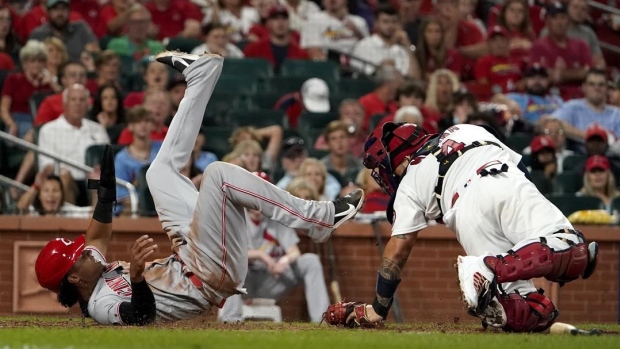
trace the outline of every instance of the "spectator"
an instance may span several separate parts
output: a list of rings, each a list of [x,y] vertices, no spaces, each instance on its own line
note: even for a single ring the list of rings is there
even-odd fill
[[[39,146],[53,153],[83,165],[87,148],[92,145],[109,143],[109,138],[104,128],[100,125],[87,119],[89,93],[84,86],[76,84],[65,89],[63,93],[63,107],[64,113],[58,118],[43,125],[40,130],[38,140]],[[76,201],[77,189],[74,181],[82,181],[86,179],[85,173],[78,169],[67,167],[61,163],[61,168],[67,168],[66,177],[61,172],[61,177],[65,191],[65,200],[73,205]],[[43,155],[38,155],[39,168],[44,168],[49,165],[53,164],[53,159]]]
[[[343,122],[347,127],[349,135],[349,148],[351,153],[357,158],[361,158],[364,151],[364,145],[368,136],[363,127],[365,120],[365,110],[358,100],[354,99],[344,99],[339,106],[339,120]],[[320,135],[315,142],[314,148],[318,150],[329,150],[325,137]]]
[[[203,151],[202,148],[206,142],[206,138],[204,134],[199,133],[192,153],[192,157],[194,161],[194,165],[200,172],[200,173],[204,172],[207,166],[216,161],[218,161],[218,157],[213,153],[207,151]]]
[[[616,180],[620,179],[620,158],[614,151],[610,149],[610,137],[606,129],[595,123],[588,127],[585,138],[585,150],[588,157],[596,155],[605,156],[609,161],[611,170]],[[578,170],[580,173],[584,171],[583,163]]]
[[[521,61],[517,58],[510,56],[510,51],[507,33],[501,26],[495,26],[489,30],[489,36],[487,41],[489,54],[484,56],[478,60],[475,65],[474,74],[477,82],[482,85],[485,91],[492,91],[493,93],[510,92],[516,89],[516,85],[521,78]]]
[[[315,113],[325,113],[330,110],[329,93],[329,88],[326,82],[318,78],[312,78],[305,81],[300,91],[286,94],[279,99],[273,109],[285,111],[288,119],[289,127],[293,128],[297,128],[298,119],[302,112],[306,110]]]
[[[189,1],[157,0],[149,0],[145,6],[151,14],[152,22],[157,28],[157,39],[161,41],[166,38],[172,38],[184,31],[187,27],[189,21],[194,21],[199,23],[202,19],[203,15],[199,7]]]
[[[290,25],[291,30],[297,32],[301,31],[304,24],[308,19],[310,15],[321,12],[320,8],[315,1],[307,0],[280,0],[279,3],[286,7],[289,13]]]
[[[463,59],[459,52],[454,48],[447,48],[444,43],[445,39],[445,33],[442,23],[436,19],[428,18],[422,22],[420,31],[422,34],[418,39],[415,53],[420,66],[421,73],[424,80],[428,81],[431,75],[435,70],[445,68],[453,71],[457,76],[461,74],[463,63]]]
[[[203,20],[203,23],[217,22],[225,26],[229,38],[232,42],[238,42],[244,40],[247,36],[252,25],[259,22],[260,18],[257,10],[250,6],[245,6],[241,0],[218,0],[216,5],[215,1],[212,6],[208,8],[207,12]]]
[[[478,0],[459,0],[459,5],[458,5],[460,17],[461,19],[470,23],[476,25],[483,35],[486,34],[486,26],[480,19],[476,18],[475,10],[478,4]]]
[[[151,16],[150,12],[142,5],[133,6],[128,9],[128,18],[126,35],[111,40],[108,45],[107,49],[115,52],[122,57],[132,57],[137,61],[165,50],[161,42],[149,39],[149,26],[152,25]]]
[[[363,191],[364,189],[365,199],[361,212],[364,213],[385,212],[388,206],[390,200],[390,196],[382,190],[372,176],[372,171],[369,169],[363,168],[359,173],[357,177],[356,182]]]
[[[339,61],[340,52],[347,54],[350,53],[357,42],[370,34],[367,25],[363,18],[349,13],[346,0],[323,0],[324,11],[312,14],[308,18],[301,31],[301,47],[307,50],[309,55],[312,60],[325,60],[329,57]],[[332,50],[339,53],[329,53],[328,50]]]
[[[130,108],[144,103],[145,97],[148,94],[152,92],[165,90],[166,87],[169,81],[169,70],[164,64],[160,63],[155,60],[151,60],[146,66],[143,77],[146,87],[141,91],[130,92],[124,99],[123,103],[126,108]]]
[[[526,13],[524,13],[529,19],[532,31],[532,39],[539,35],[545,24],[544,21],[544,7],[547,0],[515,0],[522,3]],[[511,1],[504,1],[506,2],[501,2],[491,8],[487,22],[489,28],[495,25],[502,25],[511,32],[512,28],[499,22],[502,16],[502,11],[506,10],[505,18],[506,17],[512,17],[513,20],[517,18],[508,13],[511,9],[505,10],[505,6],[511,4]],[[511,19],[507,19],[504,23],[513,22]],[[514,11],[513,15],[517,15],[519,13]],[[511,10],[515,11],[518,7],[515,7]]]
[[[320,159],[327,170],[338,172],[346,181],[354,181],[355,177],[363,166],[359,158],[350,153],[350,143],[349,139],[352,135],[350,134],[348,125],[338,119],[329,123],[324,130],[323,135],[326,140],[327,146],[329,150],[329,154]]]
[[[572,150],[567,149],[566,136],[563,128],[563,124],[559,119],[549,118],[542,118],[539,123],[539,134],[549,136],[554,144],[556,152],[555,156],[557,161],[558,168],[557,173],[563,173],[563,164],[566,157],[574,155]],[[531,154],[531,149],[529,146],[521,151],[522,154]]]
[[[557,151],[552,139],[548,136],[544,135],[534,137],[530,144],[531,154],[531,166],[530,164],[531,171],[539,171],[543,173],[548,180],[552,180],[559,171],[556,156]]]
[[[248,298],[259,298],[278,299],[298,285],[303,284],[306,297],[308,313],[311,321],[317,323],[322,321],[323,310],[330,304],[320,259],[316,254],[308,253],[301,254],[298,244],[299,240],[295,230],[284,226],[264,216],[259,210],[246,210],[248,238],[248,254],[249,266],[244,285]],[[241,295],[233,295],[227,299],[218,317],[219,321],[233,322],[242,321],[242,311],[243,301]],[[310,192],[301,185],[297,184],[289,190],[292,194],[294,189]],[[310,195],[306,199],[313,199]]]
[[[50,121],[57,119],[63,112],[63,92],[58,92],[58,93],[48,96],[44,99],[38,109],[37,114],[34,120],[34,126],[39,126]],[[82,64],[74,62],[68,62],[59,67],[58,74],[58,79],[64,91],[67,88],[76,84],[83,85],[86,83],[86,70]]]
[[[507,32],[509,40],[510,56],[518,59],[522,61],[526,61],[532,47],[535,34],[532,27],[530,15],[528,9],[524,0],[507,0],[499,13],[496,25],[503,27]]]
[[[254,6],[257,10],[260,18],[259,22],[253,24],[249,31],[247,40],[250,42],[254,42],[269,38],[269,31],[266,24],[269,17],[270,10],[274,7],[278,6],[279,2],[276,0],[257,0],[254,2]],[[299,33],[297,32],[291,31],[291,40],[297,44],[299,44]],[[286,9],[283,5],[279,5],[285,8]]]
[[[498,124],[497,120],[495,116],[492,112],[488,111],[480,111],[472,114],[468,116],[466,124],[471,124],[479,126],[486,126],[496,131],[498,137],[497,137],[500,141],[504,142],[506,141],[506,137],[502,129]]]
[[[269,31],[268,38],[250,44],[245,47],[244,51],[245,57],[256,58],[263,58],[270,61],[276,74],[279,74],[281,66],[285,59],[309,59],[308,53],[291,40],[291,33],[289,27],[288,13],[285,7],[281,6],[271,7],[266,24]]]
[[[96,35],[100,38],[107,36],[117,37],[121,35],[125,27],[129,21],[129,16],[130,12],[129,9],[138,4],[125,0],[111,0],[102,7],[99,14],[100,19],[97,26],[93,28]]]
[[[172,78],[169,81],[166,89],[170,95],[172,104],[173,114],[175,114],[184,95],[187,88],[187,83],[184,76],[180,74],[174,74]]]
[[[50,37],[45,39],[44,43],[46,47],[48,55],[46,67],[47,70],[54,79],[55,83],[60,83],[57,78],[59,75],[59,68],[66,63],[69,59],[67,51],[65,46],[61,40],[55,37]]]
[[[30,39],[42,41],[50,37],[57,37],[64,43],[69,57],[71,61],[79,62],[82,51],[89,45],[98,46],[98,41],[88,25],[84,21],[69,22],[69,0],[47,0],[47,7],[49,23],[43,24],[39,26],[31,32]]]
[[[0,100],[0,116],[10,134],[22,138],[32,128],[33,120],[29,106],[29,100],[32,95],[37,92],[43,92],[51,94],[54,90],[52,76],[45,70],[45,66],[47,59],[47,51],[44,44],[36,41],[29,41],[20,51],[20,61],[23,68],[23,72],[9,74],[4,83],[2,91],[2,96]]]
[[[352,59],[350,63],[356,70],[361,71],[368,75],[372,75],[375,71],[376,67],[387,61],[392,62],[402,75],[414,78],[419,78],[421,74],[417,59],[414,54],[415,47],[410,42],[400,23],[398,13],[396,9],[389,5],[381,5],[375,11],[374,34],[359,41],[355,46],[351,54],[353,57],[363,59],[361,60]]]
[[[239,143],[245,140],[253,140],[261,144],[266,144],[261,161],[262,167],[263,169],[272,171],[275,169],[282,144],[282,137],[283,131],[281,126],[276,125],[256,129],[256,128],[250,126],[242,127],[236,129],[229,140],[230,145],[234,148]]]
[[[620,109],[607,104],[607,83],[605,71],[594,69],[588,71],[582,87],[586,98],[572,100],[565,102],[562,107],[556,110],[552,115],[560,119],[565,123],[564,128],[568,137],[580,140],[584,139],[585,131],[590,124],[597,123],[611,131],[616,135],[620,135]]]
[[[615,82],[611,82],[611,80],[608,84],[608,104],[612,106],[620,108],[620,79],[619,79]]]
[[[231,159],[238,158],[234,163],[240,163],[242,167],[251,172],[258,172],[262,171],[261,161],[263,157],[263,151],[259,143],[251,139],[247,139],[240,142],[236,145],[231,153],[225,157]]]
[[[13,63],[17,62],[19,58],[19,48],[20,50],[19,39],[14,31],[13,18],[11,12],[9,8],[4,6],[0,6],[0,52],[5,53],[11,57]]]
[[[103,85],[98,90],[94,100],[94,103],[89,116],[90,120],[95,121],[105,127],[110,139],[113,144],[117,143],[122,129],[120,128],[125,122],[125,111],[122,102],[122,96],[119,90],[113,85]]]
[[[64,199],[64,190],[61,178],[53,174],[53,166],[48,166],[37,174],[34,184],[22,195],[17,203],[17,207],[20,211],[32,215],[49,216],[59,216],[77,218],[86,218],[90,216],[92,212],[92,207],[78,207],[68,203]]]
[[[14,24],[16,33],[20,36],[22,40],[27,39],[36,28],[45,24],[48,23],[49,17],[49,8],[53,6],[58,2],[62,2],[68,5],[70,0],[39,0],[37,5],[31,8],[31,10],[24,14],[19,22]],[[83,17],[78,13],[74,11],[69,11],[69,19],[71,22],[82,21]]]
[[[568,24],[567,37],[575,39],[579,39],[585,42],[589,47],[591,53],[594,66],[601,69],[605,69],[606,64],[599,41],[593,29],[587,25],[586,21],[588,17],[588,6],[585,0],[568,0],[566,9],[568,16]],[[541,37],[547,36],[549,32],[548,28],[544,28],[541,33]]]
[[[339,194],[341,187],[341,185],[337,179],[327,172],[325,165],[317,159],[313,158],[306,158],[301,163],[296,176],[303,178],[317,188],[317,192],[321,201],[326,201],[335,200]],[[327,179],[328,175],[334,178],[333,182],[328,182]]]
[[[568,17],[566,13],[566,8],[562,3],[554,2],[547,6],[546,19],[546,26],[549,32],[549,35],[535,41],[529,56],[529,63],[533,65],[537,63],[549,69],[551,81],[560,87],[562,96],[565,100],[580,97],[579,84],[584,79],[589,68],[593,67],[593,61],[590,49],[584,41],[578,39],[574,39],[568,36]]]
[[[451,117],[446,117],[440,120],[438,124],[439,129],[442,131],[454,125],[467,123],[467,120],[469,116],[479,111],[479,105],[477,99],[471,92],[458,90],[454,93],[452,97],[453,108],[449,115]]]
[[[449,70],[445,69],[438,69],[430,77],[427,93],[426,106],[430,109],[439,113],[441,118],[445,118],[453,108],[453,93],[460,89],[460,83],[457,76]]]
[[[216,23],[209,23],[203,26],[203,34],[205,39],[205,43],[198,46],[192,50],[192,54],[202,54],[206,52],[219,54],[226,58],[244,58],[243,52],[235,45],[228,42],[226,28],[224,25]]]
[[[155,158],[161,146],[161,141],[152,141],[150,135],[153,129],[153,124],[151,118],[151,113],[143,107],[139,106],[133,108],[128,111],[127,120],[127,129],[132,135],[132,142],[115,155],[115,169],[116,177],[136,185],[141,171],[143,167],[150,164]],[[117,186],[117,202],[120,204],[114,213],[128,212],[129,193],[125,187],[121,186]]]
[[[610,170],[611,166],[609,161],[605,156],[597,155],[587,158],[583,180],[583,186],[576,195],[581,196],[589,196],[598,197],[604,204],[606,209],[609,213],[613,213],[611,204],[614,199],[620,196],[620,192],[617,188],[615,179]]]
[[[516,102],[522,111],[523,118],[529,122],[536,123],[543,115],[547,115],[552,113],[560,107],[563,103],[562,99],[558,96],[553,95],[549,93],[550,85],[547,69],[539,65],[535,65],[525,69],[523,75],[524,79],[525,93],[517,93],[515,92],[505,95],[510,99]]]
[[[484,33],[474,24],[461,18],[458,8],[459,4],[459,0],[438,0],[435,8],[438,14],[438,18],[442,22],[445,33],[444,45],[448,48],[457,48],[463,57],[470,61],[469,63],[473,65],[473,61],[486,54],[487,50]]]
[[[171,115],[172,111],[172,103],[169,95],[166,91],[160,90],[155,90],[145,95],[143,106],[151,113],[151,116],[154,126],[153,130],[151,134],[151,139],[155,141],[163,141],[167,132],[168,128],[165,123]],[[118,140],[118,144],[122,145],[126,145],[130,144],[132,140],[132,135],[126,127],[121,133]]]
[[[419,38],[418,33],[420,32],[424,33],[424,31],[420,29],[422,25],[423,21],[420,11],[420,7],[422,3],[422,0],[399,0],[399,6],[400,18],[403,25],[403,29],[407,34],[408,38],[411,43],[419,43]]]
[[[119,90],[124,91],[120,83],[120,60],[118,56],[114,51],[109,50],[105,50],[98,54],[94,61],[95,64],[96,78],[88,81],[86,86],[92,94],[95,94],[100,87],[106,85],[115,85]]]
[[[403,80],[401,75],[395,67],[386,65],[378,68],[374,78],[376,86],[378,86],[375,90],[359,98],[359,102],[364,108],[366,113],[365,118],[364,129],[368,130],[369,121],[374,114],[388,114],[394,112],[397,108],[397,104],[395,100],[397,90]]]

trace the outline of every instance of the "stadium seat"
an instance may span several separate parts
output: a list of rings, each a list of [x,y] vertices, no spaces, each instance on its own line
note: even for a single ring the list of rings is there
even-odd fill
[[[257,79],[252,77],[232,76],[227,76],[221,75],[215,87],[215,91],[219,93],[226,92],[246,96],[255,94],[257,90]]]
[[[245,126],[253,126],[258,128],[276,125],[284,126],[286,118],[285,113],[281,111],[268,109],[262,110],[236,110],[232,111],[227,115],[228,125],[234,128]]]
[[[267,86],[269,90],[275,93],[279,93],[281,96],[287,93],[300,91],[303,84],[308,78],[302,77],[278,76],[273,76],[269,81],[269,85]]]
[[[259,90],[256,94],[251,97],[252,103],[256,108],[263,109],[273,109],[276,103],[283,95],[283,93],[272,91],[263,91]]]
[[[604,204],[598,197],[584,196],[577,196],[573,194],[562,194],[555,193],[547,195],[547,198],[567,217],[573,213],[577,211],[584,210],[594,210],[604,208]]]
[[[522,161],[525,166],[529,166],[531,165],[531,161],[532,159],[531,154],[522,154]]]
[[[205,110],[205,116],[203,120],[203,126],[225,126],[228,124],[227,115],[233,110],[248,110],[255,109],[251,98],[245,96],[241,96],[233,91],[225,91],[216,89],[213,94]]]
[[[506,141],[506,145],[507,145],[513,150],[518,153],[521,153],[530,143],[534,135],[527,133],[515,133],[507,137]]]
[[[89,146],[86,150],[85,155],[85,165],[92,167],[96,165],[100,164],[103,153],[105,148],[105,144],[97,144]],[[121,150],[125,147],[121,145],[111,145],[115,155]]]
[[[531,171],[532,182],[536,185],[537,189],[543,194],[548,194],[552,192],[553,192],[553,186],[551,181],[545,176],[544,171],[537,170],[535,171]]]
[[[28,101],[30,113],[33,117],[33,120],[37,113],[39,108],[45,98],[53,94],[52,92],[36,92],[31,95],[31,96]]]
[[[323,150],[315,149],[313,144],[310,144],[309,147],[308,157],[319,159],[320,159],[328,155],[329,153],[329,151],[327,150]]]
[[[136,188],[138,195],[138,211],[140,216],[153,217],[157,216],[157,213],[153,199],[148,186],[146,178],[146,174],[149,168],[149,165],[146,165],[140,170]]]
[[[575,155],[571,155],[566,157],[563,162],[562,165],[563,171],[573,171],[578,172],[583,170],[587,157],[586,155],[576,154]]]
[[[303,134],[305,130],[312,129],[323,129],[330,122],[338,119],[339,115],[336,113],[319,113],[303,112],[299,118],[297,129]]]
[[[565,171],[557,175],[556,180],[554,191],[557,193],[570,194],[575,193],[581,189],[583,185],[583,177],[581,174],[571,171]]]
[[[204,43],[202,40],[180,37],[171,38],[166,46],[166,49],[171,51],[178,50],[182,52],[186,52],[188,53],[192,51],[197,47]]]
[[[222,73],[223,76],[234,76],[247,77],[265,80],[273,76],[273,72],[271,63],[265,59],[257,58],[245,58],[243,59],[226,59],[223,66]]]
[[[205,142],[202,149],[204,151],[209,151],[215,153],[218,159],[222,159],[231,149],[228,141],[232,133],[232,129],[228,127],[204,127],[200,130],[205,136]]]
[[[338,65],[334,62],[330,61],[320,61],[298,60],[285,60],[282,65],[281,70],[281,75],[283,76],[311,78],[319,78],[325,80],[332,90],[337,88],[336,82],[340,80],[340,74]]]
[[[375,84],[373,81],[366,78],[359,78],[355,79],[351,78],[343,78],[338,83],[338,92],[340,96],[351,98],[358,98],[363,95],[367,94],[375,89]]]

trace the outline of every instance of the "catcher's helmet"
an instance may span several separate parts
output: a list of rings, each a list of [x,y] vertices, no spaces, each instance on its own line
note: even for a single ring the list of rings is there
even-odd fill
[[[391,195],[395,194],[397,188],[401,178],[395,175],[394,171],[397,167],[406,157],[414,154],[428,142],[435,134],[427,134],[422,127],[415,124],[407,123],[397,123],[389,122],[375,128],[366,141],[364,149],[364,157],[363,162],[365,167],[372,170],[372,176],[387,194]]]
[[[66,274],[80,256],[85,246],[85,236],[81,235],[73,241],[65,238],[57,238],[47,243],[38,256],[35,265],[35,271],[38,282],[43,287],[57,293],[59,289],[62,280]]]

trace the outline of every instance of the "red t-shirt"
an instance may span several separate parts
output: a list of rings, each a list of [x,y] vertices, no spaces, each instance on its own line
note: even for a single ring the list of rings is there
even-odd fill
[[[264,25],[259,23],[254,23],[256,24],[253,24],[249,31],[249,34],[252,34],[258,37],[258,41],[261,41],[269,38],[269,32],[268,28]],[[300,36],[299,32],[295,31],[291,31],[291,42],[295,43],[295,44],[299,45]]]
[[[469,21],[465,20],[460,20],[458,26],[457,38],[455,46],[457,47],[464,47],[476,44],[482,42],[486,39],[484,34],[477,25]]]
[[[100,21],[99,17],[100,9],[99,4],[97,0],[81,0],[79,1],[71,1],[70,6],[71,10],[76,12],[80,14],[84,20],[90,27],[96,35],[100,38],[99,34],[95,31],[99,25]]]
[[[528,5],[529,12],[532,28],[536,36],[538,36],[545,25],[544,13],[543,8],[537,5]],[[488,23],[487,27],[491,28],[497,24],[497,21],[502,9],[503,5],[496,5],[489,11]]]
[[[515,83],[521,79],[521,68],[520,61],[518,58],[487,55],[477,60],[474,71],[475,78],[481,83],[485,82],[492,88],[497,85],[502,88],[502,93],[510,92],[514,89],[510,85]]]
[[[369,122],[371,117],[376,114],[387,113],[394,113],[398,108],[398,104],[394,101],[392,101],[387,104],[380,99],[375,92],[371,92],[359,98],[359,102],[364,108],[366,113],[365,118],[364,129],[367,130]]]
[[[129,108],[143,104],[145,96],[145,92],[143,91],[138,91],[136,92],[130,92],[125,98],[123,102],[123,104],[125,108]]]
[[[152,22],[159,27],[159,30],[157,39],[162,40],[165,38],[171,38],[177,36],[184,28],[184,23],[186,19],[194,19],[198,21],[202,21],[203,15],[199,7],[191,2],[182,0],[171,0],[167,9],[163,11],[158,10],[152,1],[148,2],[145,6],[150,12],[152,17]]]
[[[0,70],[4,70],[9,71],[15,69],[15,64],[11,56],[4,52],[0,52]]]
[[[56,119],[63,113],[63,106],[62,93],[58,93],[53,95],[52,95],[45,98],[39,107],[37,114],[34,120],[34,126],[42,125],[43,124]]]
[[[17,31],[18,35],[24,40],[25,40],[29,37],[31,32],[36,28],[48,22],[47,14],[44,10],[42,4],[41,6],[37,6],[28,12],[21,18],[20,25]],[[79,20],[85,20],[79,13],[74,11],[70,11],[69,19],[71,23]]]
[[[127,145],[131,144],[133,140],[133,136],[131,132],[126,128],[124,128],[121,133],[118,139],[117,144],[122,145]],[[163,141],[168,131],[168,127],[163,126],[161,130],[157,131],[153,131],[151,134],[151,140],[156,141]]]
[[[510,56],[514,58],[518,59],[526,66],[528,66],[528,60],[531,49],[527,49],[520,47],[514,46],[516,47],[511,47],[510,52]],[[528,40],[533,43],[536,40],[533,34],[524,34],[520,32],[516,31],[507,31],[510,42],[515,41],[520,39],[523,40]]]
[[[284,95],[275,103],[274,108],[276,110],[282,110],[286,113],[288,120],[289,125],[292,129],[296,128],[298,121],[300,115],[304,108],[302,103],[301,94],[298,92],[292,92]]]
[[[96,35],[100,38],[106,35],[119,36],[123,33],[123,27],[114,32],[109,32],[107,27],[107,23],[115,19],[118,15],[112,4],[108,3],[102,7],[99,16],[100,16],[100,20],[95,28],[93,28]]]
[[[266,59],[270,61],[273,66],[276,62],[273,53],[270,41],[268,37],[267,39],[252,43],[246,46],[244,50],[244,55],[249,58],[262,58]],[[288,50],[286,58],[289,59],[310,59],[306,51],[298,46],[298,45],[291,42],[288,47]]]
[[[445,62],[441,66],[433,56],[427,56],[427,64],[425,72],[426,76],[430,76],[435,70],[443,68],[449,69],[459,76],[461,75],[465,60],[458,50],[454,49],[448,49],[446,53]]]
[[[52,88],[48,84],[37,87],[33,86],[23,73],[14,73],[8,75],[4,83],[2,90],[2,96],[7,96],[11,98],[11,103],[10,112],[30,113],[29,103],[28,102],[31,95],[36,92],[53,92]]]

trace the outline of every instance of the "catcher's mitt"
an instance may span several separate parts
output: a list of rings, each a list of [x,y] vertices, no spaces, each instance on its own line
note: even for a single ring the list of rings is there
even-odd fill
[[[344,326],[353,328],[356,327],[374,327],[377,325],[369,321],[366,312],[366,304],[359,302],[348,302],[342,301],[328,306],[327,310],[323,315],[322,321],[324,321],[330,325],[335,326]],[[353,320],[347,323],[347,319],[353,312],[354,314]]]

